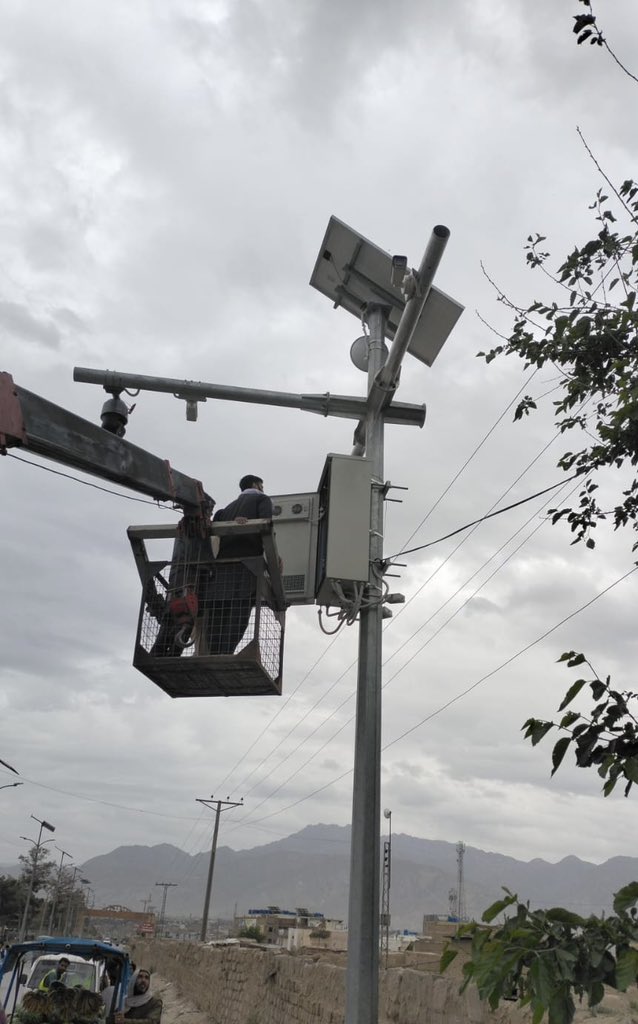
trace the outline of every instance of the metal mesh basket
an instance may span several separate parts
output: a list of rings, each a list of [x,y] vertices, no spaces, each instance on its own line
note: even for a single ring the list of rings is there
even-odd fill
[[[235,560],[214,560],[209,540],[176,538],[170,561],[149,562],[143,542],[138,536],[137,560],[143,588],[133,665],[172,697],[227,695],[280,694],[284,630],[284,609],[273,593],[272,572],[279,572],[261,556]]]

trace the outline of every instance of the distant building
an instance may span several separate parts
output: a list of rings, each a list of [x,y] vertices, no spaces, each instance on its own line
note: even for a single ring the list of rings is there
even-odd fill
[[[320,948],[344,951],[347,947],[347,931],[342,920],[328,919],[321,913],[309,911],[305,908],[298,908],[294,911],[283,910],[275,906],[261,909],[249,909],[247,914],[237,919],[236,923],[239,930],[252,927],[257,928],[263,933],[266,942],[290,950],[298,948]]]

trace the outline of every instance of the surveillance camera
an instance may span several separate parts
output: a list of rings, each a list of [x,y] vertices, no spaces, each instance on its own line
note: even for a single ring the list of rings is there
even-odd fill
[[[101,419],[102,427],[109,432],[119,437],[123,437],[125,433],[125,429],[128,422],[128,409],[124,402],[117,396],[113,396],[104,403],[101,413]]]

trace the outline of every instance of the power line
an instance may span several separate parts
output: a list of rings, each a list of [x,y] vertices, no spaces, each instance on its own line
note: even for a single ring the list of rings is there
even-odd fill
[[[40,469],[44,471],[109,494],[135,502],[151,505],[159,509],[173,511],[171,506],[161,504],[159,499],[154,500],[141,498],[107,488],[89,481],[84,480],[73,475],[52,468],[41,463],[33,462],[11,453],[5,453],[8,457],[27,465]]]
[[[484,436],[447,485],[416,528],[404,543],[402,550],[412,540],[478,453],[483,446],[539,370],[535,368],[511,400],[505,407]],[[285,709],[290,701],[342,634],[337,633],[283,705],[244,752],[222,782],[219,788],[223,788],[239,766],[244,762],[246,758],[276,719]],[[245,783],[281,746],[280,742],[233,790],[243,789],[246,796]],[[284,742],[315,708],[321,703],[322,696],[303,717],[294,724],[281,742]],[[389,624],[390,627],[399,617],[406,606],[404,605]],[[329,693],[343,677],[344,672],[327,691]],[[508,493],[520,477],[520,475],[501,497],[499,501]],[[356,661],[349,666],[346,672],[355,665]],[[410,598],[406,605],[414,599]]]
[[[489,513],[441,537],[422,545],[407,550],[403,549],[395,555],[389,556],[383,560],[389,562],[400,555],[405,555],[426,549],[453,537],[466,530],[488,520],[489,519],[502,514],[561,487],[572,480],[577,478],[581,474],[574,474],[574,475],[516,502],[495,511]]]
[[[512,663],[558,629],[597,601],[638,570],[637,565],[582,605],[496,667],[485,674],[464,690],[383,746],[382,751],[386,750],[439,715],[490,678]],[[313,798],[352,774],[353,769],[349,769],[306,795],[278,810],[246,823],[254,826],[288,811]],[[244,823],[240,821],[235,827],[239,827]]]

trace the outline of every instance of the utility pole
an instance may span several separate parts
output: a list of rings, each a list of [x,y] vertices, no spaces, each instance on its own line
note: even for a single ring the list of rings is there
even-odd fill
[[[163,887],[163,894],[160,914],[160,918],[158,926],[159,938],[161,938],[164,925],[167,896],[167,889],[170,887],[176,887],[178,883],[155,882],[156,886]]]
[[[460,841],[456,843],[457,861],[457,917],[459,922],[463,922],[466,918],[464,875],[464,857],[466,848],[464,842]]]
[[[196,420],[198,402],[209,398],[301,409],[315,414],[357,419],[352,456],[367,456],[372,478],[369,523],[369,572],[358,610],[360,625],[354,762],[346,991],[346,1024],[374,1024],[378,1020],[379,908],[382,633],[383,603],[400,603],[401,595],[383,595],[383,576],[390,564],[383,559],[383,504],[390,485],[384,481],[384,425],[389,422],[423,427],[425,407],[395,402],[402,362],[406,351],[430,367],[464,308],[432,285],[450,233],[446,226],[435,226],[418,270],[409,269],[406,257],[391,256],[332,216],[309,283],[339,306],[368,323],[369,334],[352,354],[354,364],[368,372],[367,397],[284,393],[75,367],[75,380],[99,385],[115,397],[127,388],[171,393],[186,403],[187,419]],[[386,357],[384,337],[392,338],[392,346]]]
[[[28,923],[28,917],[31,899],[36,879],[37,866],[41,847],[46,843],[54,841],[52,840],[46,840],[42,843],[42,833],[44,828],[51,832],[55,832],[55,826],[32,815],[30,817],[40,824],[38,839],[35,841],[27,837],[19,837],[33,844],[35,848],[33,859],[32,867],[23,915],[21,922],[18,941],[20,942],[24,941]]]
[[[143,904],[143,913],[146,913],[148,908],[152,902],[152,895],[153,894],[149,893],[148,897],[139,901]]]
[[[70,854],[60,848],[56,847],[56,848],[61,854],[54,894],[51,905],[49,920],[49,932],[53,932],[54,917],[60,889],[62,876],[63,862],[65,857],[70,857]]]
[[[215,800],[213,796],[208,800],[202,797],[195,800],[210,808],[215,807],[216,815],[210,855],[209,865],[202,917],[202,923],[200,935],[200,941],[205,943],[206,939],[211,896],[220,817],[221,812],[232,807],[238,807],[243,805],[243,797],[238,803],[228,800]]]

